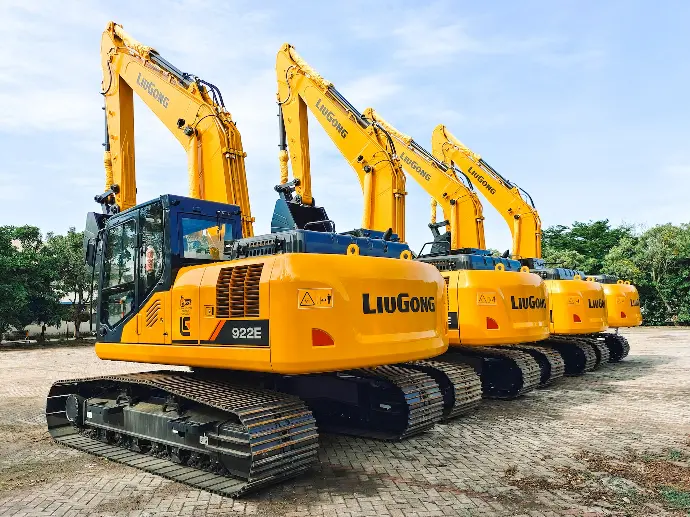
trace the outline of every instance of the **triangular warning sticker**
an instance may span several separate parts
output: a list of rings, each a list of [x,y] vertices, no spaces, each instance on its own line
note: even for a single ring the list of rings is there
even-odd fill
[[[315,303],[309,292],[308,293],[307,291],[300,302],[300,306],[302,307],[313,306],[316,304]]]

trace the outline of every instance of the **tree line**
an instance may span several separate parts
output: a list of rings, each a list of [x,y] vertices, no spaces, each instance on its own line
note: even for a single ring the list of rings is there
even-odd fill
[[[31,324],[57,325],[61,320],[75,323],[75,336],[78,336],[80,323],[89,319],[88,306],[91,296],[91,275],[84,264],[83,253],[83,233],[70,228],[66,235],[56,235],[49,232],[44,238],[38,228],[31,226],[0,226],[0,335],[12,329],[20,330]]]
[[[658,225],[640,232],[630,225],[611,226],[608,220],[601,220],[553,226],[543,230],[543,256],[549,266],[583,270],[589,274],[607,273],[632,282],[639,291],[645,325],[690,325],[690,224],[675,225],[671,224]],[[0,226],[0,333],[34,324],[56,325],[61,321],[73,321],[77,333],[81,322],[88,321],[92,277],[83,260],[83,233],[72,228],[64,235],[48,233],[44,238],[38,228],[31,226]]]

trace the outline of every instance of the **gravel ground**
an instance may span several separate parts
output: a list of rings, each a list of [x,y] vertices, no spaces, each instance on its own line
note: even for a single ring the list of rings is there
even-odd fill
[[[56,379],[149,370],[151,365],[99,361],[90,346],[0,346],[0,515],[71,515],[138,516],[175,515],[396,516],[495,515],[536,517],[562,515],[690,515],[690,329],[642,328],[624,331],[632,346],[630,356],[621,364],[609,365],[579,378],[567,378],[513,401],[485,401],[475,413],[398,444],[336,436],[322,436],[319,461],[307,475],[238,500],[223,498],[53,444],[45,430],[44,401],[50,384]]]

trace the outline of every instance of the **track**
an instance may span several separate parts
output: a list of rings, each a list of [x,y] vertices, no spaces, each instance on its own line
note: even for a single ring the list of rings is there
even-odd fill
[[[50,434],[58,443],[129,465],[198,488],[226,496],[236,496],[298,475],[307,470],[317,457],[318,437],[315,419],[299,399],[272,391],[229,383],[221,380],[204,378],[194,373],[161,371],[54,382],[49,393],[46,406],[46,416]]]
[[[467,364],[473,366],[479,373],[482,384],[482,390],[484,398],[507,399],[512,399],[533,390],[539,385],[541,375],[539,364],[527,353],[503,347],[486,346],[468,347],[451,347],[448,352],[440,356],[436,360]]]
[[[605,342],[599,339],[597,335],[593,337],[589,337],[583,338],[583,341],[589,344],[593,349],[596,355],[597,362],[594,369],[597,369],[602,366],[610,362],[610,352],[608,347]]]
[[[341,372],[332,375],[324,374],[310,377],[317,381],[312,387],[325,386],[329,380],[335,380],[337,385],[329,387],[329,393],[335,395],[331,400],[322,399],[319,403],[315,398],[318,392],[312,392],[301,389],[294,393],[304,400],[313,411],[319,427],[322,431],[386,440],[400,440],[430,430],[443,416],[443,396],[438,384],[429,376],[419,371],[395,365]],[[351,394],[350,403],[344,403],[342,397],[337,405],[334,400],[335,396],[340,396]],[[307,379],[301,376],[294,376],[298,382]]]
[[[510,348],[516,350],[524,352],[529,354],[539,363],[541,375],[538,387],[545,387],[551,384],[558,379],[563,377],[565,372],[565,365],[562,355],[556,351],[543,347],[525,344],[511,346]]]
[[[620,361],[629,355],[630,346],[626,338],[620,334],[606,333],[601,333],[597,336],[603,340],[609,351],[609,362],[615,363]]]
[[[443,395],[444,406],[442,420],[447,421],[468,413],[480,404],[482,397],[482,386],[480,378],[472,367],[466,364],[456,363],[439,360],[423,360],[410,363],[404,363],[405,367],[421,371],[433,378],[438,383]]]
[[[233,379],[241,379],[241,383],[295,396],[303,401],[311,411],[321,432],[350,435],[385,440],[400,440],[431,429],[442,418],[444,410],[444,398],[438,383],[432,377],[417,369],[401,364],[317,374],[289,375],[236,371],[231,374]],[[225,378],[229,373],[223,370],[195,369],[199,374],[212,378]]]
[[[597,365],[597,355],[593,347],[585,341],[575,336],[572,337],[555,335],[548,339],[537,343],[536,346],[555,349],[561,355],[564,361],[565,376],[577,376],[593,370]]]

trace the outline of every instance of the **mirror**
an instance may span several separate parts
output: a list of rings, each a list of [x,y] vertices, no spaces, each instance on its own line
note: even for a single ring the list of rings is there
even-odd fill
[[[97,251],[95,242],[93,239],[89,239],[86,246],[85,255],[85,261],[91,268],[95,267]]]

